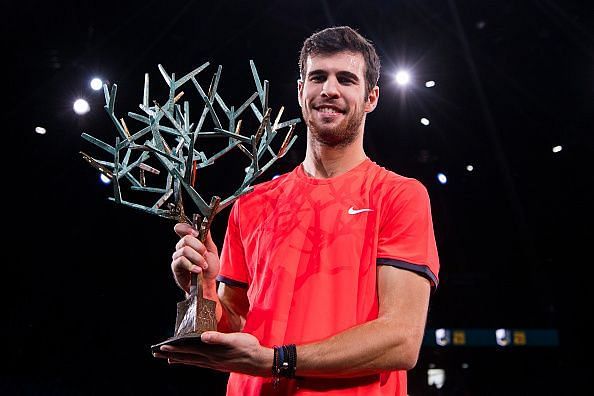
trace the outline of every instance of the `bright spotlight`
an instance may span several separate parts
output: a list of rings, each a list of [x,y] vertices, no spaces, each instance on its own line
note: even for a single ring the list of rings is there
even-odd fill
[[[470,164],[466,166],[466,170],[469,172],[472,172],[474,169],[473,165]]]
[[[445,174],[440,172],[440,173],[437,174],[437,178],[440,183],[442,184],[446,184],[447,182],[447,178]]]
[[[436,85],[435,81],[431,80],[429,82],[428,80],[425,84],[426,87],[431,88],[429,87],[434,87]]]
[[[90,87],[94,90],[96,91],[101,89],[103,84],[102,80],[98,78],[93,78],[90,83]]]
[[[39,127],[35,127],[35,132],[39,134],[43,134],[42,135],[46,133],[46,129],[43,127],[37,126]]]
[[[102,173],[100,175],[100,179],[102,183],[107,184],[109,184],[111,181],[111,179]]]
[[[562,150],[562,146],[561,145],[557,145],[552,148],[553,153],[557,153],[561,151]]]
[[[422,124],[426,126],[430,124],[430,121],[426,118],[422,117],[420,121],[421,123]]]
[[[410,79],[410,75],[408,71],[403,70],[396,72],[395,78],[396,82],[400,85],[405,85],[409,83]]]
[[[86,113],[90,111],[90,107],[87,101],[83,99],[77,99],[74,103],[73,108],[75,112],[76,113],[80,115],[86,114]]]

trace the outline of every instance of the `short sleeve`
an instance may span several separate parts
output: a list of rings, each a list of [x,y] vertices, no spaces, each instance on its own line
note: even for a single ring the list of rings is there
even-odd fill
[[[221,264],[221,268],[217,280],[231,286],[247,287],[249,284],[249,279],[240,229],[239,224],[239,201],[235,201],[230,213],[222,251],[220,256]]]
[[[388,265],[416,272],[430,280],[433,290],[438,284],[439,260],[434,233],[429,196],[425,187],[418,180],[410,179],[391,190],[382,206],[382,217],[380,221],[377,262],[378,265]]]

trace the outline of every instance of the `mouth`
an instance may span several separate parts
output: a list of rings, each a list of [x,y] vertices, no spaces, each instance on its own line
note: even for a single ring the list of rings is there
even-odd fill
[[[343,110],[336,106],[330,105],[323,105],[319,106],[315,106],[314,109],[322,115],[325,116],[335,116],[344,114]]]

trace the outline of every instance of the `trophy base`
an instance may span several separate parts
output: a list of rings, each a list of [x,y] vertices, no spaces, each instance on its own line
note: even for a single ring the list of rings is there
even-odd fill
[[[202,333],[194,332],[177,336],[171,337],[159,343],[150,346],[152,352],[158,352],[160,347],[164,345],[182,346],[185,345],[198,345],[202,344],[201,337],[200,339]]]

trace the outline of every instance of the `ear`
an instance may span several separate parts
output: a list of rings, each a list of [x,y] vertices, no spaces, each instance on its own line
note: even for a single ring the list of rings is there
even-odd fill
[[[303,81],[300,79],[297,80],[298,96],[298,102],[300,107],[302,107],[302,102],[301,97],[303,89]]]
[[[379,99],[379,86],[376,85],[370,92],[368,96],[367,100],[365,104],[365,112],[368,113],[372,112],[376,107]]]

